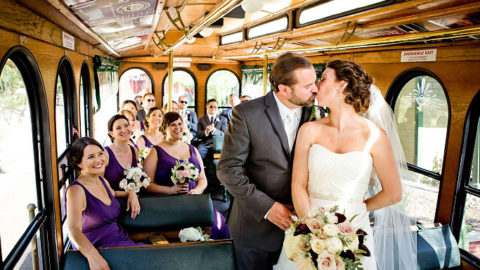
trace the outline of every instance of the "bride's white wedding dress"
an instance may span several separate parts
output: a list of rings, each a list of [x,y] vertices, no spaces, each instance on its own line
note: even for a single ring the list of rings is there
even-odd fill
[[[335,205],[339,205],[339,212],[345,210],[345,214],[348,220],[354,215],[358,215],[352,222],[353,228],[360,228],[367,232],[366,244],[371,253],[371,257],[362,257],[363,268],[369,270],[376,269],[374,240],[372,230],[370,226],[369,217],[366,206],[363,202],[369,186],[373,168],[373,160],[370,154],[370,149],[379,136],[379,130],[371,121],[367,120],[371,130],[369,138],[363,150],[349,152],[340,154],[331,151],[321,145],[317,144],[312,145],[309,151],[308,164],[309,177],[307,189],[310,203],[311,210],[315,207],[323,207],[327,209]],[[292,270],[297,268],[294,262],[288,260],[283,249],[275,269],[282,270]]]

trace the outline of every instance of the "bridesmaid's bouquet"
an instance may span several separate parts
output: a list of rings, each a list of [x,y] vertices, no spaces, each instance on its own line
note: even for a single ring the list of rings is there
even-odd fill
[[[172,182],[176,185],[178,184],[182,184],[191,182],[195,182],[197,180],[199,173],[199,171],[195,165],[191,163],[187,160],[180,162],[177,159],[175,166],[171,169],[172,174],[171,178]]]
[[[311,211],[308,216],[301,220],[294,216],[292,217],[294,224],[287,230],[283,245],[288,259],[296,263],[298,269],[330,269],[334,270],[345,269],[363,269],[359,256],[370,256],[370,252],[364,243],[367,233],[361,229],[354,229],[351,224],[356,215],[349,220],[347,220],[344,214],[337,212],[339,206],[335,206],[328,210],[321,208],[316,208]]]
[[[143,161],[147,158],[151,151],[152,147],[151,145],[151,147],[147,147],[139,151],[138,160],[138,165],[143,168]]]
[[[143,168],[135,167],[131,167],[124,171],[125,178],[122,179],[119,184],[119,187],[126,191],[133,191],[137,193],[139,192],[142,187],[145,188],[149,186],[151,180],[150,179],[146,173],[141,169]]]

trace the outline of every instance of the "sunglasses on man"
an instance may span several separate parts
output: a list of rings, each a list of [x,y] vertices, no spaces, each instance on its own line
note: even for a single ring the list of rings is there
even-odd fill
[[[155,102],[155,99],[146,99],[148,103],[149,102]]]
[[[180,103],[184,104],[188,104],[188,101],[181,100]]]
[[[208,108],[217,108],[217,105],[209,105]]]

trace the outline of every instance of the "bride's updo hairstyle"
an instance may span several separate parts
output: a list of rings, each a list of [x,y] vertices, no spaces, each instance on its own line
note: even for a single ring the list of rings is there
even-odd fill
[[[84,150],[88,145],[94,145],[98,146],[101,150],[105,150],[104,149],[100,143],[94,139],[90,137],[83,137],[76,140],[75,141],[70,148],[67,154],[67,159],[69,164],[74,168],[79,171],[81,170],[78,166],[82,161]]]
[[[297,83],[297,80],[294,71],[299,68],[308,68],[313,67],[312,63],[305,57],[295,53],[287,52],[287,53],[280,55],[273,66],[269,78],[272,88],[275,92],[279,92],[278,86],[281,84],[291,87]]]
[[[370,101],[370,87],[373,82],[373,80],[360,65],[353,62],[346,61],[340,60],[335,60],[327,63],[327,68],[334,69],[337,80],[341,81],[342,80],[348,82],[348,84],[343,91],[343,93],[345,96],[345,103],[352,105],[357,113],[364,113],[368,110]]]
[[[169,125],[174,122],[178,120],[178,119],[182,119],[180,115],[176,112],[167,112],[167,113],[163,115],[162,121],[161,125],[160,130],[165,136],[166,134],[166,130]],[[183,123],[183,120],[182,121]]]

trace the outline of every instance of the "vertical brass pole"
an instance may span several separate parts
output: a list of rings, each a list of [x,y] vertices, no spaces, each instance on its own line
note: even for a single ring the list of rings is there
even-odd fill
[[[173,50],[169,53],[168,72],[168,109],[166,110],[171,111],[172,109],[172,102],[173,84]]]
[[[32,259],[32,263],[33,269],[37,270],[39,269],[38,256],[37,241],[36,237],[37,236],[33,237],[31,244]],[[35,213],[36,205],[32,203],[31,203],[27,205],[27,209],[29,213],[29,221],[32,222],[35,217]]]
[[[268,72],[268,54],[264,54],[263,71],[263,92],[265,96],[267,92]]]

